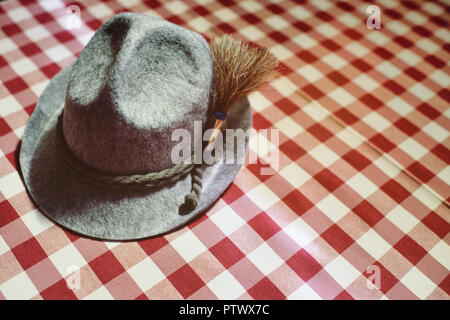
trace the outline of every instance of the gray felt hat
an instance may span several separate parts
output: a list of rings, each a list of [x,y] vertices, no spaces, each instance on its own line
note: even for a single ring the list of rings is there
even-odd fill
[[[194,136],[194,121],[201,121],[204,130],[211,125],[209,105],[211,84],[213,76],[213,64],[209,46],[201,35],[166,21],[134,13],[122,13],[113,17],[103,24],[83,50],[78,59],[55,76],[40,97],[24,133],[20,153],[20,165],[26,187],[40,210],[56,223],[83,235],[106,240],[132,240],[158,235],[181,227],[199,215],[219,197],[230,184],[240,168],[248,148],[248,138],[244,140],[245,146],[234,164],[227,164],[222,160],[195,168],[201,172],[202,182],[196,206],[187,212],[181,212],[186,195],[190,193],[194,182],[193,174],[186,174],[169,183],[146,189],[110,189],[87,182],[69,168],[63,150],[67,149],[83,164],[94,170],[113,175],[136,175],[172,169],[171,151],[177,142],[171,139],[172,130],[179,128],[186,129]],[[247,131],[251,126],[251,112],[248,100],[244,98],[231,110],[226,122],[227,128],[241,128]]]

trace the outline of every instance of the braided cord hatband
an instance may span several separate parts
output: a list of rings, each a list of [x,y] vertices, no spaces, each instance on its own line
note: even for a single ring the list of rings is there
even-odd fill
[[[78,177],[82,181],[102,188],[114,190],[143,190],[163,186],[177,181],[188,174],[191,174],[192,184],[190,193],[185,196],[185,202],[180,208],[183,214],[189,212],[196,208],[202,187],[202,172],[198,166],[192,164],[181,163],[169,168],[160,171],[143,174],[123,175],[114,175],[106,173],[88,166],[79,160],[70,150],[64,138],[62,125],[63,115],[62,111],[58,119],[57,130],[57,136],[60,141],[61,153],[64,161],[68,166]]]

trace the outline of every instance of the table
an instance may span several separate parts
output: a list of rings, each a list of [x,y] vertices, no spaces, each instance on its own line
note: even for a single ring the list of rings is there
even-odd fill
[[[450,289],[449,209],[450,191],[449,86],[450,56],[449,5],[444,2],[380,1],[370,9],[365,2],[223,0],[153,1],[121,0],[45,1],[10,0],[0,4],[0,298],[5,299],[310,299],[449,299]],[[268,47],[281,61],[280,76],[250,97],[255,130],[279,128],[279,166],[274,175],[260,175],[261,164],[249,164],[242,169],[229,189],[201,219],[178,231],[162,237],[136,242],[102,242],[79,237],[53,224],[36,209],[27,195],[18,173],[17,151],[26,124],[40,94],[54,75],[75,59],[98,27],[111,16],[122,11],[135,11],[162,18],[204,34],[208,38],[224,33],[233,33],[238,37]],[[376,17],[379,11],[380,29],[368,29]],[[80,20],[70,20],[79,8]],[[253,143],[249,153],[258,153]],[[66,282],[74,282],[70,290]]]

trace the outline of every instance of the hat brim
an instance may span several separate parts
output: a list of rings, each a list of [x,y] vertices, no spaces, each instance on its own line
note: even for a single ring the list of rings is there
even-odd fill
[[[144,191],[123,191],[107,190],[82,182],[68,170],[59,152],[58,139],[55,138],[57,119],[64,106],[67,85],[73,65],[71,63],[52,79],[38,100],[35,110],[31,116],[23,136],[20,154],[20,163],[25,185],[38,208],[54,222],[79,234],[99,239],[110,240],[136,240],[163,234],[181,227],[196,218],[210,206],[229,186],[240,169],[248,150],[248,138],[245,139],[245,153],[238,153],[239,160],[234,164],[225,164],[223,160],[205,168],[203,174],[203,186],[197,208],[188,214],[179,214],[179,207],[184,201],[184,196],[190,192],[192,176],[188,175],[175,183],[161,188]],[[251,109],[247,98],[243,98],[232,110],[227,119],[227,128],[241,128],[247,131],[251,126]]]

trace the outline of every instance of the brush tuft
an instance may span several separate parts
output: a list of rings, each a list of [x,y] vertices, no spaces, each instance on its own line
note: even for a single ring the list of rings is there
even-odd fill
[[[266,48],[256,47],[252,47],[242,41],[236,39],[229,35],[224,35],[214,39],[211,43],[211,51],[214,64],[214,77],[211,95],[212,110],[226,114],[240,98],[259,88],[268,79],[276,75],[276,69],[279,64],[276,58]]]

